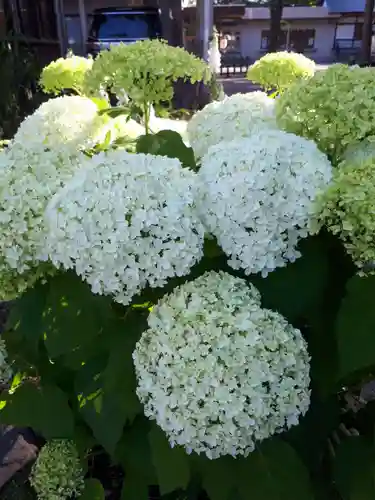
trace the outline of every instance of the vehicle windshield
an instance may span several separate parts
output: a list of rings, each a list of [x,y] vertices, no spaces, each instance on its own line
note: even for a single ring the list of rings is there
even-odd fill
[[[130,13],[101,14],[94,17],[91,33],[93,37],[101,39],[152,39],[161,36],[160,20],[157,13]]]

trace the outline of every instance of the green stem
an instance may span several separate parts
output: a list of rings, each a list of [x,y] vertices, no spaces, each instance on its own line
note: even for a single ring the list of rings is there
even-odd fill
[[[145,134],[149,136],[150,130],[149,124],[150,120],[150,104],[146,101],[145,100],[143,108],[144,114],[144,118]]]

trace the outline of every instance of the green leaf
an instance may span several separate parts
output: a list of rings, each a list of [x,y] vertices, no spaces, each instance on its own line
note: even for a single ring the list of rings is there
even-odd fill
[[[36,354],[39,341],[43,338],[44,330],[44,325],[43,318],[46,307],[47,298],[49,291],[49,285],[38,282],[34,287],[28,290],[19,298],[15,302],[11,309],[9,318],[6,326],[7,330],[15,331],[18,338],[26,343],[32,353]]]
[[[136,152],[141,153],[165,156],[171,158],[175,158],[179,159],[182,165],[196,170],[196,164],[193,149],[185,145],[182,138],[179,133],[169,130],[163,130],[155,134],[141,135],[143,136],[138,137],[136,144]]]
[[[131,112],[131,108],[128,106],[119,106],[115,107],[110,107],[105,109],[101,109],[98,113],[100,115],[107,115],[112,118],[116,118],[123,115],[129,115]]]
[[[201,458],[200,461],[200,467],[202,478],[202,485],[206,492],[210,500],[229,500],[231,492],[235,489],[236,481],[234,474],[236,463],[236,459],[228,456],[225,456],[218,459],[212,460]]]
[[[302,241],[299,247],[302,256],[293,263],[288,264],[286,267],[277,269],[271,273],[265,278],[258,276],[247,278],[261,291],[263,307],[276,310],[286,317],[289,321],[293,322],[308,317],[316,306],[321,303],[328,280],[328,259],[324,242],[318,237],[311,237]]]
[[[111,313],[110,302],[108,298],[92,294],[90,287],[72,272],[68,272],[55,277],[50,282],[50,287],[47,299],[47,310],[44,319],[46,338],[45,343],[50,357],[54,358],[73,351],[80,346],[92,344],[102,328],[103,322]]]
[[[121,494],[121,500],[149,500],[149,496],[148,485],[143,478],[136,475],[133,471],[129,470],[126,475],[123,486]]]
[[[146,324],[147,311],[141,309],[133,310],[128,308],[124,318],[112,318],[107,322],[103,324],[104,335],[107,339],[109,353],[90,360],[80,369],[76,377],[75,390],[80,402],[80,411],[101,445],[112,455],[121,436],[125,425],[132,422],[137,415],[142,412],[142,407],[136,395],[136,383],[132,355],[135,345]]]
[[[341,307],[337,318],[336,331],[339,359],[339,364],[340,378],[345,378],[353,376],[356,372],[373,367],[375,364],[375,310],[373,297],[375,292],[375,275],[365,277],[354,276],[347,284],[347,293],[345,297],[342,301]]]
[[[74,433],[74,422],[72,413],[65,395],[58,387],[51,385],[38,386],[30,382],[21,385],[13,394],[6,395],[6,405],[0,412],[0,423],[23,427],[30,427],[47,439],[60,438],[72,438]]]
[[[343,500],[371,500],[375,498],[375,448],[362,437],[350,437],[343,440],[337,449],[334,464],[334,477],[337,488]]]
[[[291,498],[301,500],[313,500],[313,496],[307,469],[303,465],[294,449],[279,438],[273,438],[260,444],[257,449],[253,452],[245,459],[239,459],[237,467],[237,486],[241,500],[290,500]]]
[[[132,357],[136,342],[140,335],[132,336],[130,332],[121,331],[121,328],[118,335],[113,338],[107,366],[103,374],[104,390],[106,394],[111,394],[117,401],[118,411],[122,416],[125,423],[131,423],[138,414],[142,412],[142,407],[136,394],[136,387],[137,385]],[[141,314],[133,314],[141,320]],[[128,324],[126,321],[123,327]]]
[[[102,114],[108,110],[113,108],[108,108],[108,102],[106,99],[102,98],[90,98],[91,101],[95,103],[98,109],[100,113],[98,114]]]
[[[98,442],[106,449],[109,454],[113,454],[117,443],[121,436],[124,424],[124,418],[118,411],[115,400],[104,393],[103,386],[103,372],[105,368],[106,358],[94,358],[83,366],[77,375],[75,383],[75,389],[79,403],[79,409],[84,419],[91,429]]]
[[[151,486],[157,484],[157,476],[152,459],[151,449],[148,435],[152,426],[151,422],[143,416],[138,416],[134,421],[132,425],[125,428],[122,437],[117,447],[115,457],[117,462],[121,464],[128,475],[130,470],[134,476],[141,479],[146,484]]]
[[[326,447],[327,441],[331,436],[333,431],[337,430],[341,421],[341,409],[336,395],[323,400],[316,399],[316,393],[313,392],[309,409],[306,415],[300,418],[299,425],[292,427],[284,436],[285,440],[295,449],[309,470],[315,472],[318,477],[322,466],[322,452]]]
[[[88,479],[86,480],[85,481],[85,486],[84,490],[82,494],[79,498],[81,499],[79,500],[105,500],[105,492],[102,485],[99,480],[95,479]]]
[[[186,489],[190,476],[188,457],[186,453],[182,448],[178,447],[171,448],[165,433],[158,427],[154,425],[149,435],[151,450],[153,461],[157,474],[159,487],[162,495],[167,494],[177,489]]]

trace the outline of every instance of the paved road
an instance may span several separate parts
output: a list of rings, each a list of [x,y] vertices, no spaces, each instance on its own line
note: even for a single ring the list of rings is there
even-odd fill
[[[247,80],[242,76],[232,76],[230,77],[224,77],[220,78],[220,82],[224,85],[224,90],[227,95],[232,95],[236,93],[246,93],[251,92],[256,90],[260,90],[259,86],[253,84]],[[317,70],[322,70],[326,69],[329,65],[317,65]]]

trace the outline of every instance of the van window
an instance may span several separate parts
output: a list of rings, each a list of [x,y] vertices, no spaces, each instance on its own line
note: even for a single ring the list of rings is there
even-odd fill
[[[99,39],[149,39],[156,38],[161,36],[161,29],[159,15],[156,13],[130,13],[101,14],[95,15],[92,27],[92,36]]]

